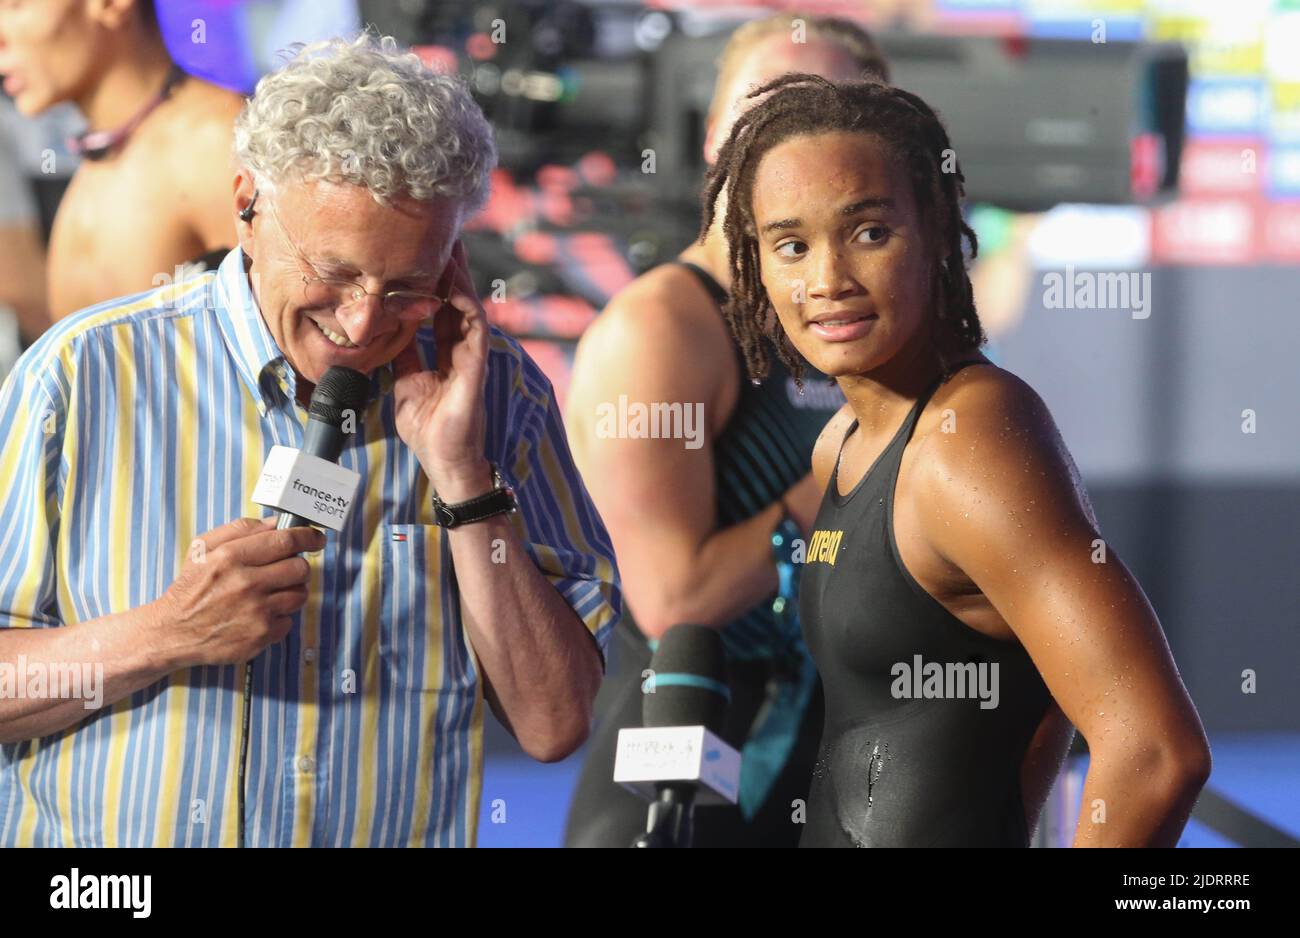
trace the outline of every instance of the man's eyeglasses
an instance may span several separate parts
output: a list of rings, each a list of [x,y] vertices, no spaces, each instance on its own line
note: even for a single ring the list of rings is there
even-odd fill
[[[373,293],[357,282],[344,278],[302,274],[304,302],[310,307],[327,307],[342,308],[361,301],[368,296],[381,297],[381,306],[385,314],[406,321],[420,321],[432,318],[447,301],[435,293],[411,290],[396,290]],[[271,214],[285,239],[295,253],[299,262],[314,273],[315,268],[298,247],[280,221],[276,207],[272,203]]]
[[[443,299],[435,294],[408,290],[398,290],[375,293],[366,290],[361,284],[349,279],[303,275],[304,301],[311,307],[330,306],[341,308],[360,302],[367,296],[380,296],[383,313],[402,320],[417,321],[431,318],[444,303]]]

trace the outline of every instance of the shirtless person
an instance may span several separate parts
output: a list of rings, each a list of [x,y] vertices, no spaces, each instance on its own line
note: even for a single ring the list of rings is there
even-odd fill
[[[0,0],[0,73],[20,112],[32,116],[66,100],[74,103],[87,120],[90,135],[108,134],[110,145],[85,153],[56,214],[49,247],[49,309],[54,319],[103,300],[148,289],[174,277],[177,267],[236,243],[229,214],[232,125],[242,103],[240,95],[174,71],[176,67],[161,37],[153,0]],[[165,99],[150,111],[150,106],[170,83]]]

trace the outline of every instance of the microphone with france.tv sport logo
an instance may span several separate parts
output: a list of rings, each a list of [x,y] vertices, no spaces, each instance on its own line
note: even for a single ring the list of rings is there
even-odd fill
[[[352,431],[370,393],[370,380],[360,372],[339,365],[328,369],[315,388],[310,402],[308,419],[301,450],[278,445],[271,448],[252,498],[253,502],[277,510],[277,529],[309,525],[341,530],[349,514],[361,478],[356,473],[337,464],[347,436]]]

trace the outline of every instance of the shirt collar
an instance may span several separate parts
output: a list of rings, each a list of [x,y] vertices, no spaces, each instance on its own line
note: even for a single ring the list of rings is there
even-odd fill
[[[268,329],[252,292],[245,266],[245,253],[237,246],[221,262],[214,281],[215,307],[221,332],[242,379],[260,406],[275,404],[273,388],[279,387],[289,401],[295,401],[296,375]],[[379,395],[389,393],[394,383],[390,364],[377,369],[372,378],[372,403]]]
[[[214,303],[221,332],[235,362],[236,368],[255,400],[268,403],[268,385],[263,383],[263,375],[266,371],[274,378],[286,377],[292,383],[293,373],[266,325],[253,295],[245,268],[245,253],[237,246],[221,261],[214,283]]]

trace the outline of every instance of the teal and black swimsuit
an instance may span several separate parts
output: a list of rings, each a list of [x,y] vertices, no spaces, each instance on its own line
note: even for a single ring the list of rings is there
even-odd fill
[[[802,809],[793,802],[806,800],[821,726],[821,694],[816,672],[801,636],[794,598],[783,604],[784,615],[775,611],[772,596],[726,626],[721,633],[728,657],[728,678],[732,695],[723,734],[743,755],[741,804],[735,808],[706,808],[696,811],[695,842],[697,846],[795,846],[800,838]],[[713,445],[717,528],[721,529],[742,522],[767,508],[810,471],[812,451],[820,432],[845,401],[840,391],[824,376],[806,366],[803,393],[772,350],[770,374],[758,385],[749,380],[740,347],[732,340],[742,385],[736,407]],[[619,728],[641,725],[641,671],[649,664],[651,649],[626,610],[611,647],[606,678],[596,704],[596,722],[566,828],[566,846],[626,846],[645,827],[646,803],[612,783],[613,757]],[[703,284],[721,309],[727,294],[709,274],[694,264],[683,263]]]

